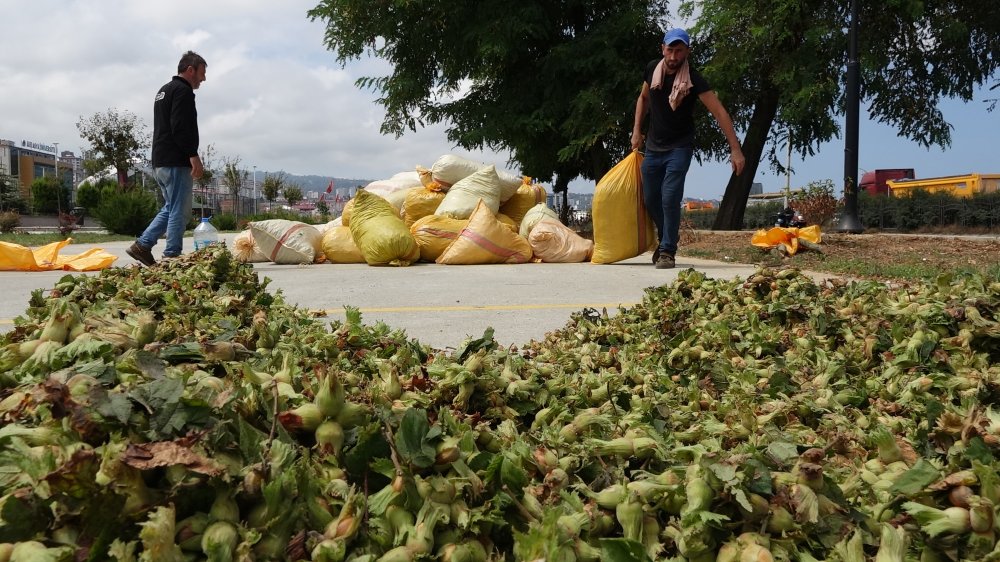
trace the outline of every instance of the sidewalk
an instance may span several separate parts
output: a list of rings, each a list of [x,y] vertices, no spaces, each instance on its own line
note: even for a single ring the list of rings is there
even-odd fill
[[[451,266],[417,263],[409,267],[372,267],[362,264],[277,265],[272,263],[255,264],[257,274],[270,279],[269,291],[281,291],[287,301],[331,320],[343,320],[345,306],[359,307],[366,325],[382,321],[391,327],[405,329],[409,337],[438,348],[456,347],[468,336],[479,337],[487,327],[494,327],[496,340],[506,347],[544,338],[547,332],[564,327],[573,312],[586,308],[605,309],[614,314],[619,306],[633,306],[641,302],[645,288],[673,282],[679,272],[690,267],[717,278],[748,277],[755,268],[751,266],[680,257],[675,270],[656,270],[648,253],[613,265],[532,263],[517,265]],[[13,329],[13,319],[24,312],[33,289],[50,289],[67,271],[46,272],[0,272],[0,282],[7,293],[0,306],[0,332]],[[118,241],[94,245],[72,244],[63,250],[67,254],[79,253],[95,245],[119,257],[114,267],[138,266],[124,251],[131,242]],[[185,252],[194,250],[191,237],[184,240]],[[231,248],[234,233],[222,235]],[[162,244],[152,250],[156,258],[162,253]]]

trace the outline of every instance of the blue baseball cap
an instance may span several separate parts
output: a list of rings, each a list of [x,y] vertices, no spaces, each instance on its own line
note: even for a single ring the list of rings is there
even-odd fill
[[[690,38],[688,34],[684,29],[679,28],[675,28],[666,32],[664,36],[663,42],[666,46],[676,41],[682,41],[686,46],[690,46]]]

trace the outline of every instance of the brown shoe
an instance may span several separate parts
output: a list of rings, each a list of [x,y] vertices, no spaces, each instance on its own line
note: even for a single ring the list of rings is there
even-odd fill
[[[661,253],[657,260],[655,264],[655,269],[671,269],[675,267],[675,256],[665,253]]]
[[[652,263],[655,265],[659,259],[660,253],[660,249],[657,247],[654,251],[652,255]]]
[[[150,266],[155,265],[156,261],[153,256],[150,249],[143,246],[137,242],[136,242],[126,249],[126,253],[135,260],[146,266]]]

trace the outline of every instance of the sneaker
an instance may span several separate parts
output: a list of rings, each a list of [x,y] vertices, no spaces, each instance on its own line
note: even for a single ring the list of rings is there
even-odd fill
[[[131,257],[146,266],[153,266],[156,262],[149,248],[145,247],[136,242],[126,249],[126,253]]]
[[[675,257],[672,255],[666,253],[662,253],[658,258],[655,264],[655,269],[671,269],[675,267]]]
[[[660,249],[657,247],[654,251],[652,255],[652,263],[655,265],[659,259],[660,253]]]

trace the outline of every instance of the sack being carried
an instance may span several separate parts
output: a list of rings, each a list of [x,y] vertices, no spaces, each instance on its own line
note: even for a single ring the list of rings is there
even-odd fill
[[[646,211],[643,200],[641,172],[642,154],[634,151],[606,173],[596,186],[592,206],[594,241],[595,246],[590,262],[597,264],[607,264],[631,258],[654,248],[656,244],[655,228]]]

